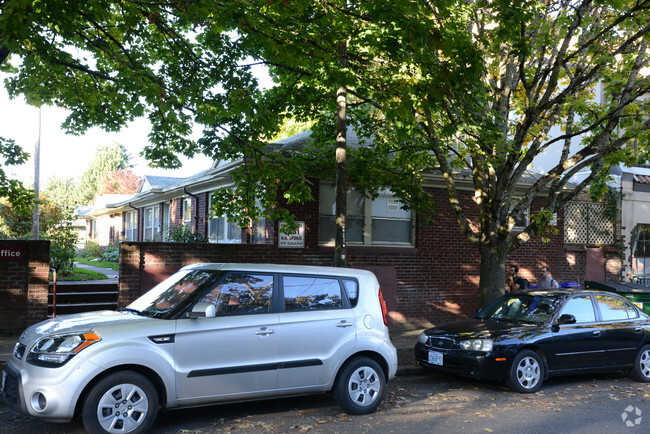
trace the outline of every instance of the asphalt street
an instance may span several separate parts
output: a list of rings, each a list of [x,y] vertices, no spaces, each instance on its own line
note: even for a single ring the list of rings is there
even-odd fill
[[[416,433],[429,432],[452,433],[574,433],[581,434],[646,433],[650,431],[650,385],[636,382],[622,374],[560,378],[549,380],[539,393],[525,395],[513,392],[500,383],[476,381],[419,370],[409,375],[399,376],[389,383],[384,401],[375,414],[360,416],[352,416],[342,412],[330,395],[322,395],[176,410],[161,413],[151,432],[156,434],[229,432],[236,433],[307,432],[339,433]],[[78,420],[67,424],[55,424],[16,414],[0,402],[0,432],[44,433],[59,434],[85,432]]]

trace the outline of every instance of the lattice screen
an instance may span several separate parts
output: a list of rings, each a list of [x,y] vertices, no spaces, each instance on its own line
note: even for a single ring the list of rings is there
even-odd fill
[[[580,244],[595,245],[612,244],[614,240],[614,225],[612,221],[604,215],[605,205],[601,203],[583,202],[570,202],[565,207],[565,243],[572,244]]]

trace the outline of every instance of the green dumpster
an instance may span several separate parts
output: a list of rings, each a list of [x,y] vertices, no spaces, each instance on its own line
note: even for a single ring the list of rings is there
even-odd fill
[[[643,286],[632,282],[615,282],[593,281],[585,281],[585,288],[614,292],[624,297],[642,309],[647,313],[650,314],[650,287]]]

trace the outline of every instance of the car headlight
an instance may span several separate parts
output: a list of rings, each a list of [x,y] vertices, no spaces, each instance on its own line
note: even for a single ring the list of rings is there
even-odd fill
[[[426,335],[423,331],[418,337],[418,342],[424,344],[426,344],[428,339],[428,335]]]
[[[71,359],[75,355],[89,346],[101,340],[101,338],[98,334],[91,332],[81,333],[50,336],[42,338],[36,342],[27,355],[26,361],[35,365],[47,367],[56,367],[61,366]]]
[[[460,341],[460,347],[464,350],[481,351],[488,352],[493,349],[493,341],[489,339],[472,339],[468,340]]]

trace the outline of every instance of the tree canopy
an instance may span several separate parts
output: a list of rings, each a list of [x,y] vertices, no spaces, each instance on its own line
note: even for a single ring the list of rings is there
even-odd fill
[[[602,187],[610,166],[643,158],[648,132],[648,42],[650,0],[632,2],[576,0],[519,1],[401,0],[348,1],[184,0],[173,2],[38,0],[4,0],[0,31],[0,68],[12,74],[6,84],[11,96],[22,92],[32,104],[57,104],[72,111],[64,127],[78,134],[95,125],[114,131],[135,117],[148,116],[153,128],[145,154],[158,167],[178,164],[177,154],[192,155],[199,152],[216,159],[245,158],[246,164],[234,174],[236,189],[221,194],[218,211],[239,216],[244,208],[253,217],[292,218],[284,203],[312,201],[310,176],[332,176],[334,167],[336,92],[342,84],[348,90],[348,124],[366,141],[350,152],[349,179],[354,187],[371,195],[388,185],[406,206],[424,213],[433,201],[424,185],[431,173],[441,174],[460,228],[481,254],[480,304],[503,292],[506,254],[547,228],[552,215],[586,185]],[[286,116],[313,122],[310,146],[282,154],[268,144]],[[557,155],[552,165],[521,190],[526,173],[542,153]],[[267,66],[276,85],[265,91],[259,88],[254,72],[257,64]],[[472,189],[478,217],[472,221],[459,199],[462,189]],[[544,202],[522,231],[514,231],[515,223],[535,200]],[[191,141],[192,123],[204,126],[202,139]],[[576,189],[570,182],[578,172],[584,174]]]
[[[113,178],[110,174],[131,167],[128,152],[124,146],[119,144],[99,147],[95,156],[81,177],[76,191],[77,199],[80,204],[88,204],[92,202],[96,196],[102,193]]]

